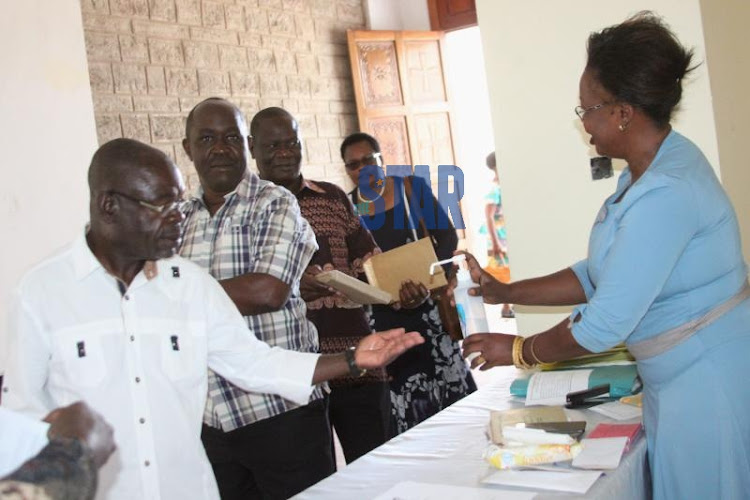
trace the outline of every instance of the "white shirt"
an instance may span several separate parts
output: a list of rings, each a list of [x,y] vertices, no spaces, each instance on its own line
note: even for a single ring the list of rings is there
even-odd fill
[[[174,257],[156,262],[157,275],[148,279],[142,270],[122,295],[116,279],[107,273],[91,252],[82,236],[62,251],[38,265],[24,277],[15,294],[10,316],[7,370],[2,405],[42,418],[50,410],[83,399],[96,410],[114,427],[118,449],[101,471],[97,498],[124,499],[219,499],[218,490],[200,439],[202,416],[207,394],[207,366],[247,391],[275,393],[303,405],[313,390],[311,383],[318,355],[271,348],[247,333],[247,325],[219,284],[204,271],[183,258]]]
[[[39,453],[48,443],[47,432],[49,428],[49,424],[0,407],[0,479],[14,471],[26,461]]]

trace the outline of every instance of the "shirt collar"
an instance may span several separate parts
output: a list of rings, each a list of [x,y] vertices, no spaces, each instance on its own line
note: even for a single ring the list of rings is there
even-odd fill
[[[253,190],[258,185],[259,177],[248,169],[246,169],[240,181],[234,190],[224,195],[225,203],[229,200],[236,194],[245,199],[249,198]],[[192,191],[189,200],[192,202],[205,206],[205,203],[203,199],[204,190],[200,182]]]
[[[324,194],[325,190],[316,183],[310,180],[306,180],[303,176],[301,186],[297,195],[301,194],[305,189],[309,189],[314,192],[320,194]]]
[[[83,232],[74,241],[72,250],[74,271],[76,279],[80,281],[84,279],[99,269],[105,270],[89,247],[86,240],[86,236],[89,230],[89,225],[87,224]]]
[[[75,276],[78,281],[82,281],[94,273],[98,271],[109,274],[102,264],[96,257],[88,245],[86,237],[89,231],[89,224],[87,224],[83,233],[73,242],[73,263]],[[146,281],[150,281],[156,279],[159,274],[159,266],[157,261],[146,261],[143,268],[134,278],[133,283],[137,282],[142,274]]]

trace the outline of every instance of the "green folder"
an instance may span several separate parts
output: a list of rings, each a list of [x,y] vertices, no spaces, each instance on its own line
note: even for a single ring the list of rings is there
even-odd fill
[[[641,384],[635,363],[627,365],[611,365],[588,368],[575,368],[578,369],[591,369],[588,386],[590,388],[605,384],[610,384],[610,396],[614,398],[618,398],[636,393],[640,390]],[[515,396],[525,397],[527,392],[528,385],[531,373],[513,381],[510,388],[510,393]]]

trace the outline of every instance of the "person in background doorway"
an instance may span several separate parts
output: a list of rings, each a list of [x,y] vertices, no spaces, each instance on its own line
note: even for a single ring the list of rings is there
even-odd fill
[[[496,155],[494,151],[486,157],[486,164],[493,174],[492,186],[485,197],[485,222],[480,228],[480,234],[486,235],[488,261],[486,270],[498,280],[506,283],[510,281],[509,261],[507,250],[507,238],[499,179],[496,162]],[[501,313],[503,318],[514,318],[515,314],[510,304],[503,304]]]

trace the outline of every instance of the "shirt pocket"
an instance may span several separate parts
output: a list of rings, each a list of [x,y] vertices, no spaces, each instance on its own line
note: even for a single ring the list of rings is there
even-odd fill
[[[71,382],[83,387],[96,387],[101,385],[107,373],[103,339],[101,333],[82,330],[60,332],[55,335],[56,339],[53,356],[53,365],[59,366],[62,370],[66,379]]]
[[[206,376],[207,364],[207,349],[205,332],[200,331],[200,325],[181,324],[177,327],[168,329],[157,336],[160,347],[162,370],[169,379],[175,382],[190,381],[196,381]]]

